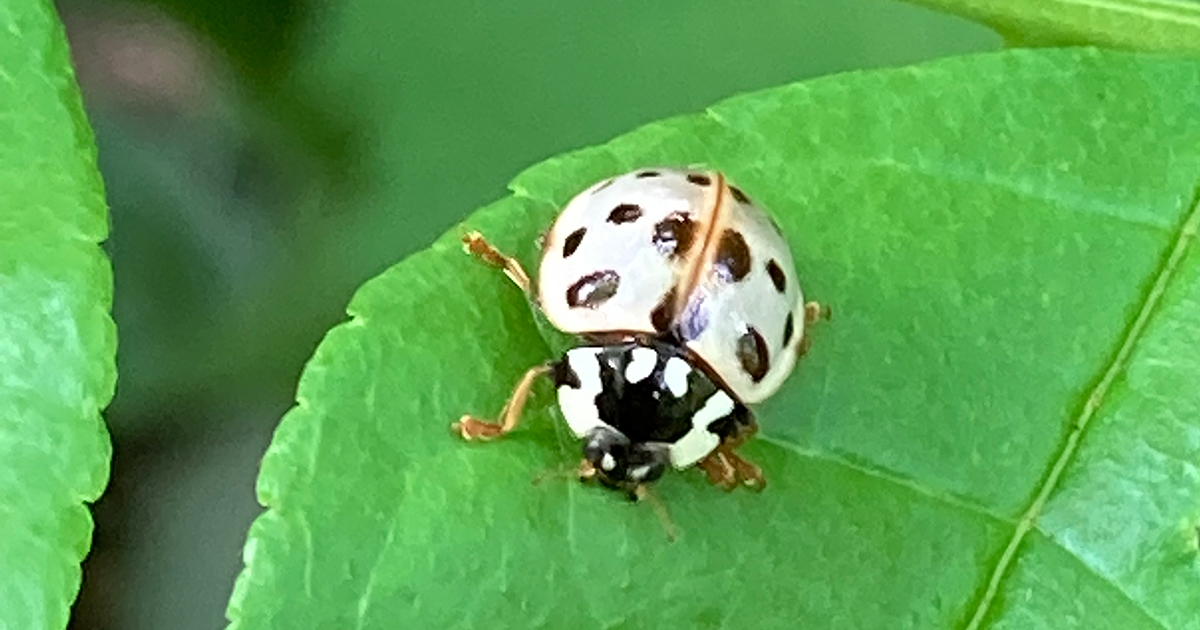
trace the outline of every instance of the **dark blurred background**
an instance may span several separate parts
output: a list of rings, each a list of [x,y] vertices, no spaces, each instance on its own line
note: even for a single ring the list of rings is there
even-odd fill
[[[377,0],[330,2],[311,0],[59,0],[99,150],[112,216],[111,254],[115,271],[120,377],[116,398],[107,414],[114,443],[113,479],[95,510],[96,532],[71,624],[74,629],[220,629],[248,527],[259,510],[253,494],[258,462],[281,415],[290,406],[297,376],[326,329],[340,321],[354,287],[426,244],[478,206],[504,195],[506,182],[523,167],[566,150],[597,143],[648,121],[698,110],[729,95],[835,72],[911,63],[936,57],[997,49],[1001,40],[983,27],[900,3],[883,0],[768,0],[703,4],[681,0],[606,3]]]

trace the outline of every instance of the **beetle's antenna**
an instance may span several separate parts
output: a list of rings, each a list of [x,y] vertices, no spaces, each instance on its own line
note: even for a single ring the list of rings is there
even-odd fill
[[[670,517],[665,505],[656,495],[652,493],[648,486],[644,484],[638,484],[634,490],[634,497],[640,501],[647,500],[658,517],[666,533],[669,543],[675,540],[677,531],[675,525]]]
[[[537,486],[549,479],[566,478],[575,478],[581,481],[588,481],[593,479],[596,475],[596,469],[585,459],[577,466],[560,468],[547,470],[535,476],[532,481],[533,485]]]

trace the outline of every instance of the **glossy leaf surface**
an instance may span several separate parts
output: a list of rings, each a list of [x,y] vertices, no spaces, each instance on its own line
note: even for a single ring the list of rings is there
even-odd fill
[[[296,406],[283,420],[261,469],[259,496],[269,509],[253,526],[230,612],[234,628],[405,627],[565,628],[740,627],[958,628],[962,627],[1197,628],[1200,596],[1195,526],[1200,517],[1200,404],[1194,348],[1200,329],[1200,262],[1193,250],[1200,154],[1200,61],[1070,50],[960,58],[905,69],[848,74],[737,97],[699,114],[654,123],[602,146],[548,160],[515,178],[513,195],[481,210],[462,227],[363,286],[349,307],[352,319],[329,333],[304,372]],[[573,468],[579,452],[556,416],[549,386],[539,389],[521,430],[494,444],[463,444],[447,428],[460,414],[497,411],[522,371],[561,350],[560,340],[542,334],[524,299],[502,276],[462,254],[456,239],[467,227],[480,230],[536,268],[537,236],[567,198],[593,181],[640,165],[701,162],[719,168],[774,213],[792,241],[807,294],[834,307],[835,320],[813,328],[814,348],[782,393],[758,409],[763,432],[743,452],[763,466],[772,485],[762,494],[719,492],[694,471],[672,475],[657,487],[682,533],[669,544],[649,507],[562,478],[531,484],[539,473]]]

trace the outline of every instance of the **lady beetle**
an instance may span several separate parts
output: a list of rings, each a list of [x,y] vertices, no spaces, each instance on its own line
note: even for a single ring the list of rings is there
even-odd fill
[[[747,405],[762,401],[778,390],[809,345],[805,327],[823,314],[817,302],[805,304],[788,244],[768,214],[720,173],[686,169],[640,169],[593,185],[568,202],[544,238],[535,297],[530,279],[516,260],[497,251],[477,232],[463,237],[467,251],[502,269],[538,305],[555,328],[580,337],[582,343],[557,360],[529,369],[494,423],[466,415],[451,426],[465,439],[493,439],[515,429],[534,381],[540,377],[553,378],[562,412],[573,433],[584,442],[580,478],[593,478],[639,497],[670,465],[679,470],[698,464],[712,482],[728,489],[741,485],[760,490],[765,484],[761,469],[737,455],[733,450],[756,432],[756,424]]]

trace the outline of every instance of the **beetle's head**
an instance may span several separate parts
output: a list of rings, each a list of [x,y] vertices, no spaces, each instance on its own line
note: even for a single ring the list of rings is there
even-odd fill
[[[597,427],[586,433],[583,442],[583,453],[585,458],[594,469],[599,480],[610,487],[631,491],[640,485],[655,481],[664,473],[669,462],[668,445],[652,442],[632,443],[621,433],[609,427]]]

